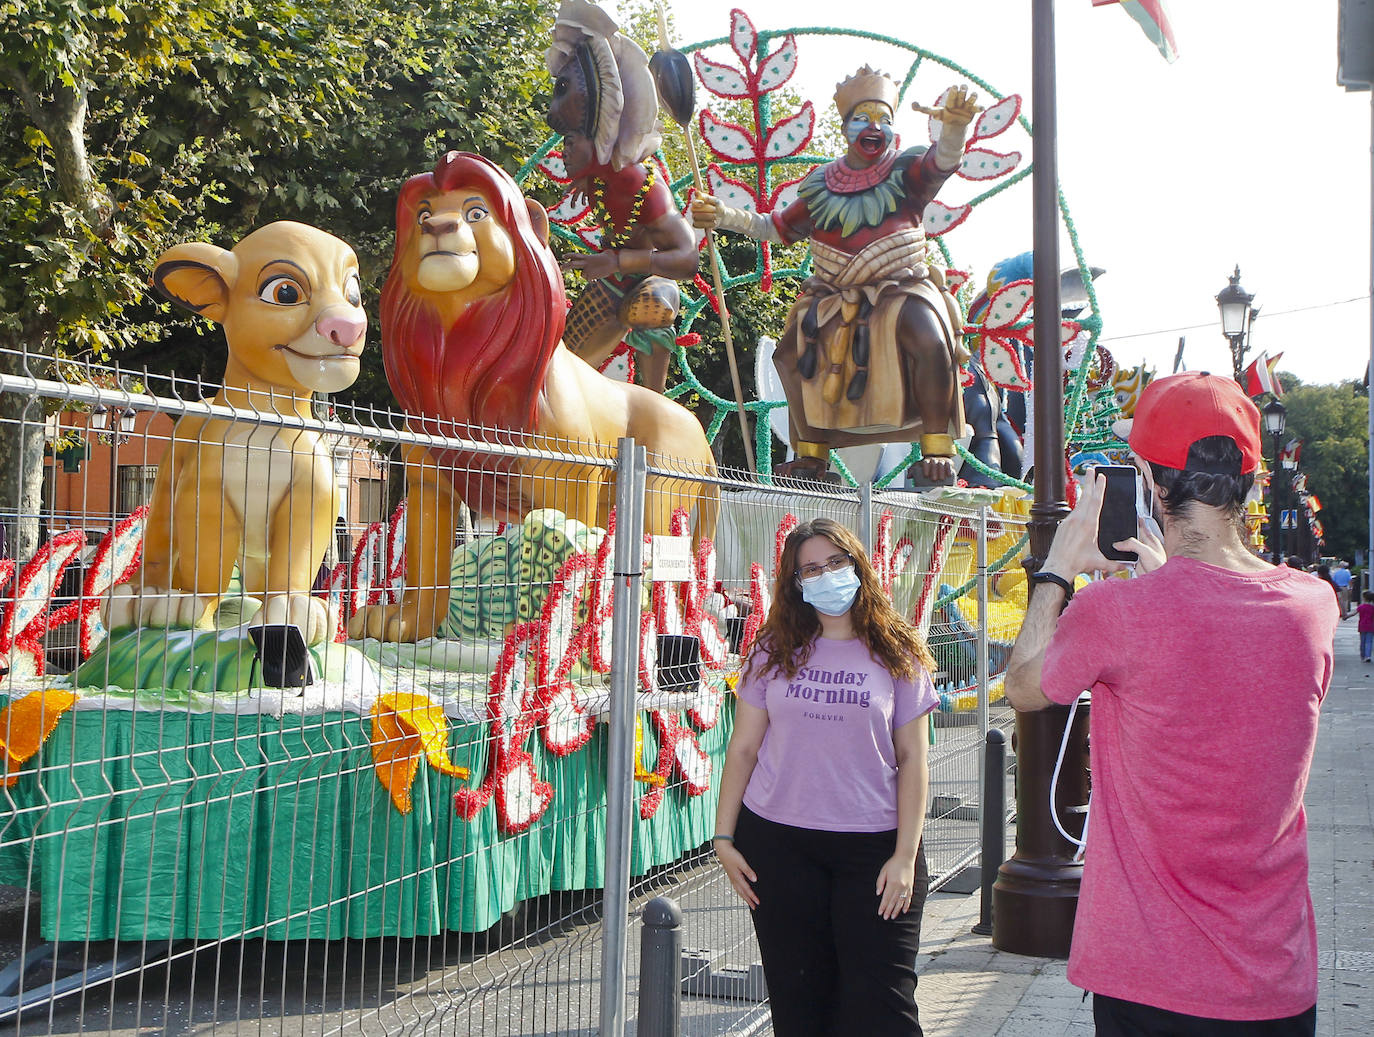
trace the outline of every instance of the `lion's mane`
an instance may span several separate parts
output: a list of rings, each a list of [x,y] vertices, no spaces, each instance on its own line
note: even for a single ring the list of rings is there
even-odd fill
[[[536,231],[518,185],[501,168],[481,156],[454,151],[441,156],[433,172],[413,176],[403,185],[397,204],[395,254],[381,297],[382,350],[387,379],[399,401],[409,413],[434,418],[451,429],[480,424],[521,432],[534,431],[539,400],[551,358],[563,334],[567,306],[562,278],[551,251]],[[516,277],[506,289],[470,305],[451,329],[444,330],[436,310],[406,284],[403,261],[418,230],[416,217],[419,201],[427,195],[464,188],[480,190],[492,204],[491,214],[510,232],[515,253]]]

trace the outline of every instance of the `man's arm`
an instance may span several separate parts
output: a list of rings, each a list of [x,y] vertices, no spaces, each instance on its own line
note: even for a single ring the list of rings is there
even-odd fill
[[[1053,704],[1041,689],[1041,677],[1045,652],[1058,626],[1059,618],[1065,602],[1066,592],[1054,583],[1036,584],[1031,594],[1027,612],[1013,648],[1005,674],[1004,691],[1007,699],[1015,709],[1022,711],[1038,711]]]
[[[1068,592],[1056,583],[1042,582],[1034,585],[1026,615],[1009,660],[1003,689],[1008,700],[1018,710],[1037,711],[1054,703],[1043,692],[1041,685],[1045,653],[1055,634]],[[1114,572],[1128,567],[1124,562],[1106,559],[1098,548],[1097,533],[1106,480],[1103,475],[1096,475],[1086,482],[1076,508],[1058,526],[1050,549],[1039,572],[1056,574],[1071,586],[1078,574],[1093,571]],[[1124,547],[1135,542],[1134,538],[1114,546]]]

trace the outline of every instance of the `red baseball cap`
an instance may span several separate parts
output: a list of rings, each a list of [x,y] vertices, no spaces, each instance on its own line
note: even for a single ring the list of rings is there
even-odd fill
[[[1234,380],[1201,372],[1186,372],[1155,379],[1147,384],[1136,406],[1129,442],[1132,452],[1146,460],[1167,467],[1182,470],[1186,468],[1189,449],[1195,441],[1211,436],[1224,436],[1232,439],[1241,451],[1241,475],[1255,472],[1261,459],[1260,413]]]

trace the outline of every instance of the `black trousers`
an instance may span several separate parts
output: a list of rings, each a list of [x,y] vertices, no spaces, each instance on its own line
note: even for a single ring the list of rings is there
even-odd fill
[[[922,1037],[915,1000],[915,962],[919,949],[920,927],[929,878],[923,850],[918,851],[917,870],[909,912],[889,921],[878,915],[877,876],[896,848],[896,830],[874,833],[823,832],[777,824],[742,808],[735,832],[735,845],[757,875],[758,906],[752,913],[768,986],[774,1031],[777,1037],[865,1036],[874,1037]]]
[[[1305,1012],[1288,1018],[1256,1021],[1221,1020],[1174,1012],[1156,1007],[1094,994],[1093,1011],[1097,1037],[1311,1037],[1315,1034],[1316,1004]]]

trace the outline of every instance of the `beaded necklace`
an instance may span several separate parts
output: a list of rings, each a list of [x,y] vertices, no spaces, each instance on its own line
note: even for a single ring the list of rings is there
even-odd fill
[[[606,232],[601,245],[602,251],[624,247],[639,223],[639,219],[648,195],[654,183],[656,175],[654,164],[650,161],[645,161],[643,165],[645,169],[645,177],[631,204],[624,229],[618,232],[614,231],[614,222],[604,200],[605,182],[598,178],[593,179],[592,200],[597,219]]]

